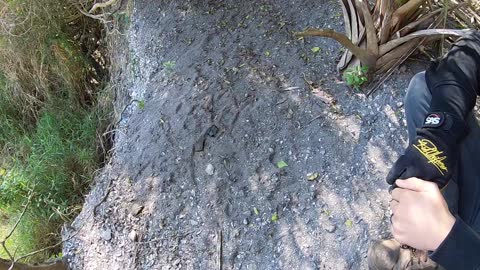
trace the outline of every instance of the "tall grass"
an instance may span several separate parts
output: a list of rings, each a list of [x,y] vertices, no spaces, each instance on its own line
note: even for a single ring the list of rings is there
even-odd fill
[[[97,134],[105,125],[109,108],[97,102],[98,92],[103,86],[105,69],[101,50],[101,26],[98,22],[81,15],[72,1],[41,0],[0,0],[0,126],[0,213],[0,236],[14,223],[28,196],[33,194],[32,202],[18,229],[8,244],[12,250],[17,250],[17,255],[35,250],[58,241],[60,228],[63,223],[72,219],[80,210],[83,196],[94,172],[100,164],[102,154],[98,150]],[[59,250],[42,254],[33,259],[42,260]]]

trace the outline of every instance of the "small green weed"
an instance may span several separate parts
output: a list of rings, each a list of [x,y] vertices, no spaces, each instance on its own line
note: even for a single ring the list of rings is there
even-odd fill
[[[168,73],[172,73],[174,70],[176,66],[176,62],[174,61],[167,61],[162,64],[167,74]]]
[[[356,66],[356,67],[348,69],[344,72],[343,77],[343,78],[347,84],[356,90],[359,90],[362,85],[368,81],[367,75],[368,71],[368,67],[364,66]]]
[[[139,100],[137,103],[137,105],[140,110],[144,110],[145,106],[145,102],[142,98],[142,100]]]

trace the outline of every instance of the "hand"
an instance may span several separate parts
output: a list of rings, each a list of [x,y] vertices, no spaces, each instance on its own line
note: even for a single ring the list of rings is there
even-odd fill
[[[467,131],[466,125],[463,121],[450,114],[438,112],[439,113],[430,113],[426,118],[423,127],[417,130],[417,135],[413,142],[408,146],[404,154],[394,164],[387,177],[387,183],[393,185],[395,180],[416,177],[437,183],[440,188],[444,187],[451,178],[458,159],[458,142],[463,138]]]
[[[395,182],[398,187],[391,192],[392,200],[390,206],[393,213],[392,220],[392,233],[395,239],[401,243],[420,250],[426,250],[433,251],[437,249],[450,232],[455,222],[454,216],[449,212],[447,204],[439,190],[438,186],[434,183],[416,178],[410,178],[405,180],[398,180]]]
[[[409,145],[405,152],[395,163],[387,176],[387,183],[393,185],[395,180],[416,177],[437,183],[441,187],[445,186],[450,179],[457,155],[455,146],[450,149],[436,140],[421,136],[417,136],[413,143]]]

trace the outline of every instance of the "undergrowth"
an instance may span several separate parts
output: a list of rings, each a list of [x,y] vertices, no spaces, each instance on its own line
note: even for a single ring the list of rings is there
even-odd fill
[[[61,226],[72,219],[80,211],[83,197],[96,169],[101,165],[104,157],[100,147],[102,134],[109,122],[110,102],[99,102],[99,96],[106,100],[103,92],[107,65],[101,37],[102,25],[97,21],[82,15],[72,1],[38,0],[0,0],[0,106],[0,220],[0,239],[10,229],[23,209],[28,197],[32,195],[31,202],[18,228],[7,244],[12,253],[15,249],[18,256],[57,243],[60,239]],[[59,250],[43,252],[27,261],[40,261],[56,254]],[[6,258],[4,250],[0,249],[0,256]]]
[[[362,85],[368,81],[367,75],[368,71],[368,67],[364,66],[355,66],[354,68],[350,68],[345,71],[343,75],[343,79],[345,80],[346,84],[356,90],[359,90]]]

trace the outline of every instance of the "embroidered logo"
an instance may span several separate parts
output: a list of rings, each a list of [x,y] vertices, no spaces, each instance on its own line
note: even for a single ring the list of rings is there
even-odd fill
[[[420,139],[416,145],[412,145],[427,159],[429,163],[435,166],[442,175],[444,175],[444,172],[448,172],[448,169],[444,162],[446,158],[446,156],[442,156],[443,152],[438,150],[438,149],[434,143],[427,139]]]
[[[432,114],[430,115],[426,118],[425,123],[427,125],[438,125],[440,123],[441,117],[439,115],[435,114]]]
[[[424,123],[424,127],[431,127],[435,128],[440,126],[443,124],[445,117],[443,113],[439,112],[437,113],[430,113],[425,119]]]

